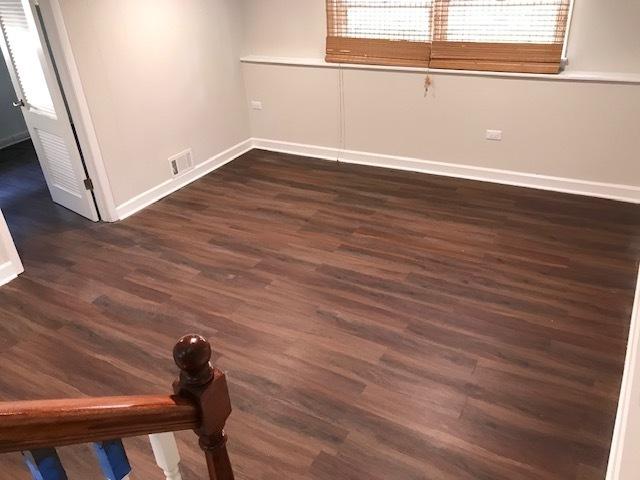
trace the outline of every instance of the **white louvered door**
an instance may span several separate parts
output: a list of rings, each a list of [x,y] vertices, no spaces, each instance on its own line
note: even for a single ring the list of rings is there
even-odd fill
[[[2,32],[0,45],[16,92],[18,103],[23,102],[21,108],[53,200],[57,203],[85,217],[95,221],[99,219],[92,193],[85,186],[86,173],[52,62],[46,50],[46,40],[38,19],[36,7],[28,0],[0,0],[0,28]]]

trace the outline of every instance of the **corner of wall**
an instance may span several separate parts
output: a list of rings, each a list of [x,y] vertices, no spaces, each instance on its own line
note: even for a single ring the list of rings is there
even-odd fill
[[[15,279],[18,275],[24,271],[24,269],[21,264],[17,265],[11,262],[6,262],[0,265],[0,286],[4,285]]]
[[[16,278],[24,269],[12,239],[2,212],[0,210],[0,285],[3,285]]]
[[[117,207],[117,220],[123,220],[140,211],[164,197],[178,190],[228,163],[247,152],[253,148],[253,142],[250,138],[241,142],[197,165],[183,175],[172,178],[144,192],[125,202]]]
[[[619,401],[609,459],[606,480],[635,480],[637,472],[640,471],[640,459],[638,459],[638,451],[640,451],[640,407],[640,273],[639,271],[633,310],[631,318],[628,343]]]

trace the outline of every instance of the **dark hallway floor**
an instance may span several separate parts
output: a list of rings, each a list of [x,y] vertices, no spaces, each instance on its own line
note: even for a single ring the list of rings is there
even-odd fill
[[[27,272],[0,290],[0,400],[169,392],[175,372],[170,352],[176,337],[194,331],[209,337],[216,352],[214,362],[228,373],[234,409],[228,427],[230,454],[239,479],[323,479],[579,480],[603,479],[615,415],[640,251],[640,206],[609,201],[477,182],[341,164],[255,150],[118,224],[93,224],[45,200],[43,194],[18,184],[0,199],[19,246]],[[205,465],[192,432],[178,434],[185,480],[204,479]],[[125,440],[138,479],[162,478],[153,462],[148,441],[138,438]],[[87,446],[61,450],[70,478],[99,478]],[[18,455],[0,456],[0,479],[29,479]],[[7,179],[8,161],[0,176]],[[16,163],[14,171],[29,171]]]
[[[82,217],[54,203],[51,198],[31,141],[28,140],[0,150],[0,206],[19,251],[30,237],[55,233],[68,228],[80,227],[92,223]]]

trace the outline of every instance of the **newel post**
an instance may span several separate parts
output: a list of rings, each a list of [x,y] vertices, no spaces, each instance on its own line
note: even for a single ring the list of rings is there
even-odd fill
[[[196,431],[199,437],[199,445],[205,453],[209,474],[211,480],[233,480],[234,477],[226,447],[227,438],[224,429],[225,423],[231,412],[230,398],[224,373],[212,366],[210,362],[212,352],[210,344],[202,336],[193,334],[182,337],[174,347],[173,354],[176,365],[180,368],[180,375],[173,385],[174,391],[177,395],[191,398],[197,402],[200,408],[201,420],[200,425]]]

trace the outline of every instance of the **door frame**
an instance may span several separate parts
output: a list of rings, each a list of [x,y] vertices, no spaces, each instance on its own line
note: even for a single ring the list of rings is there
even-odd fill
[[[28,0],[38,8],[53,59],[59,78],[63,94],[67,102],[79,145],[89,177],[92,181],[94,195],[100,216],[103,221],[112,222],[119,220],[108,176],[84,91],[66,27],[59,0]]]

